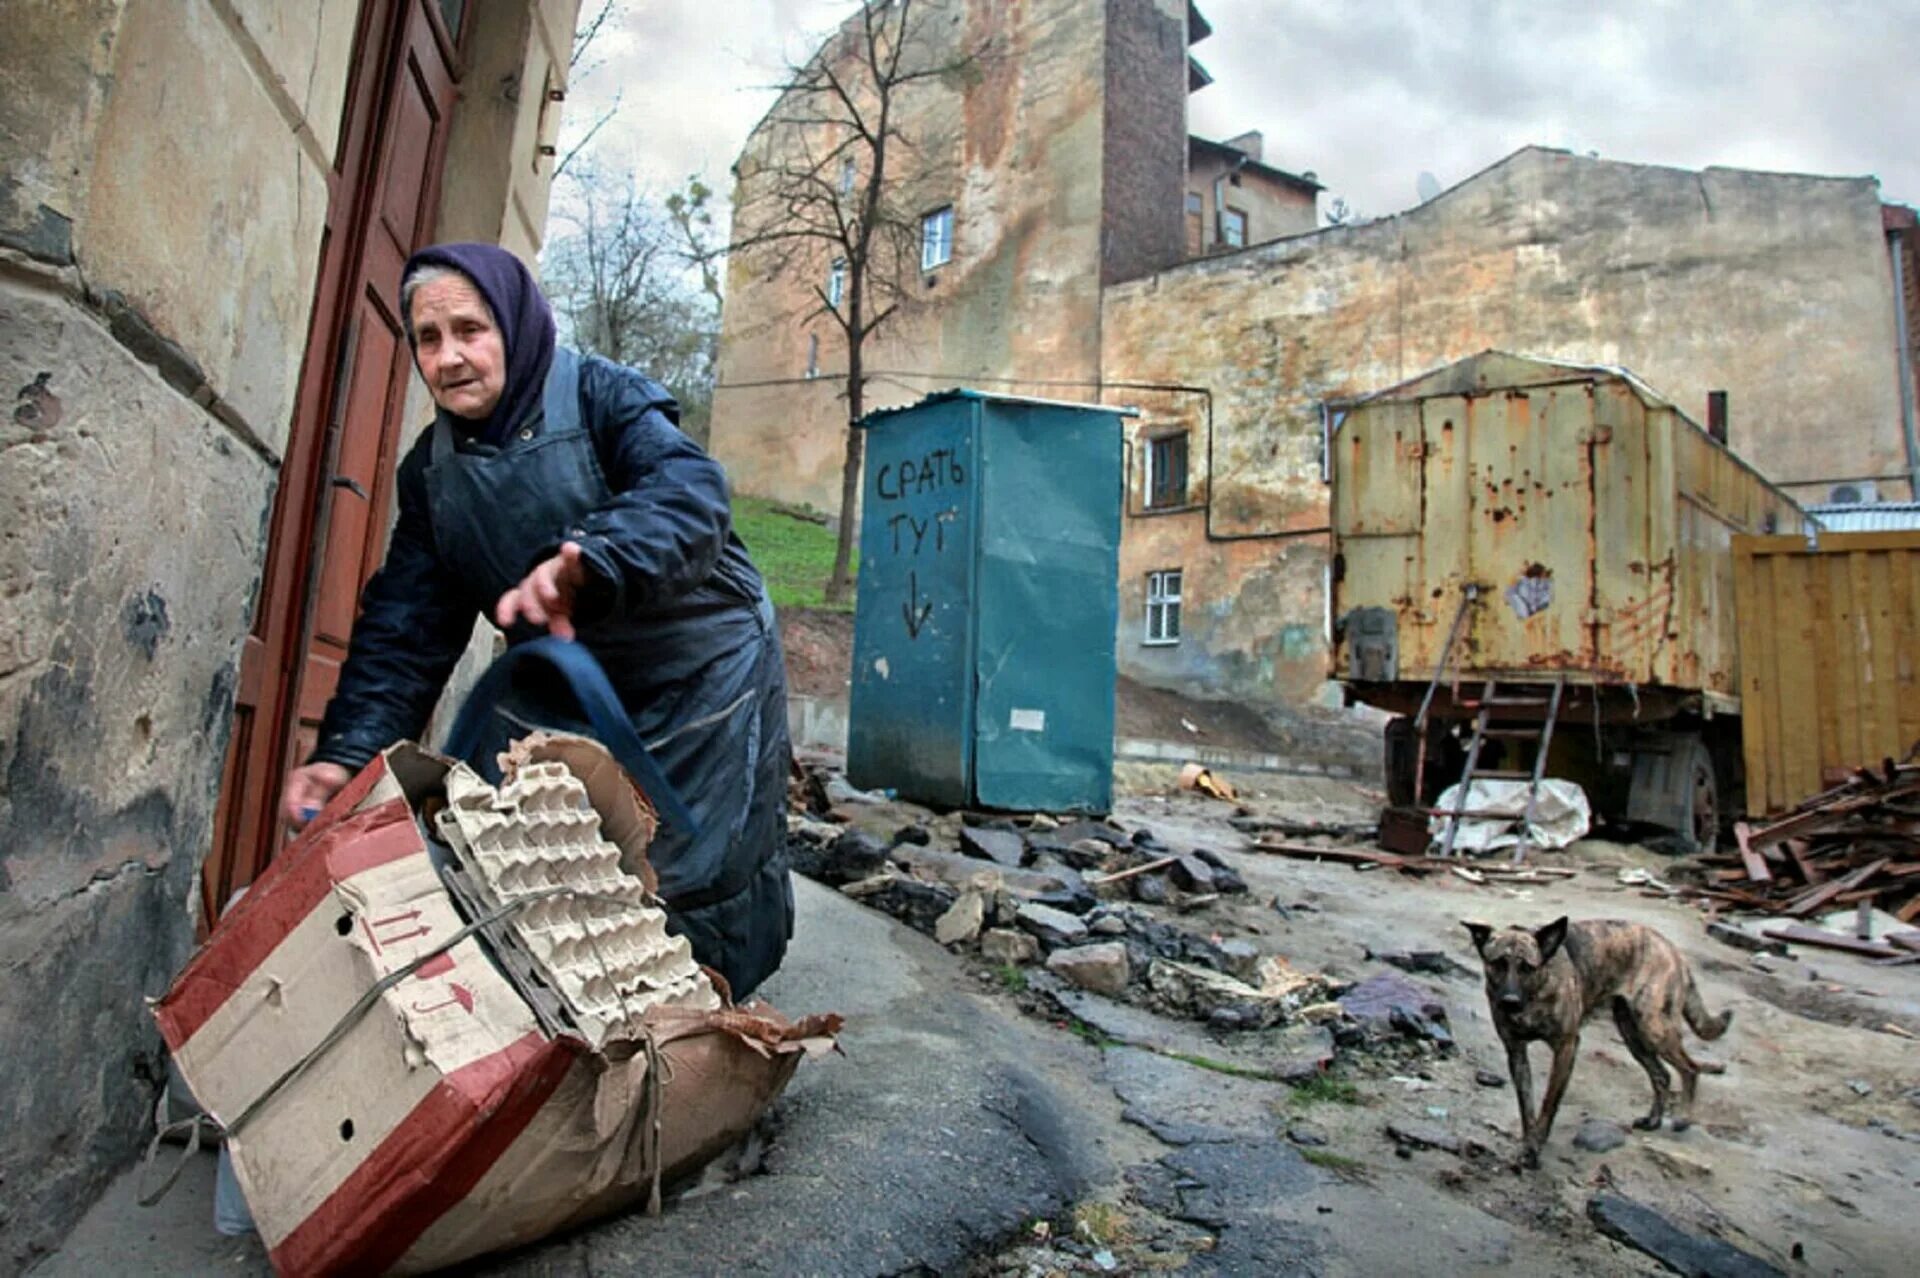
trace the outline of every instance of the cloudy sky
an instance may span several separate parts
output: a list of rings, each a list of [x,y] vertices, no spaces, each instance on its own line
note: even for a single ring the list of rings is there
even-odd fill
[[[1920,202],[1920,109],[1900,103],[1920,60],[1920,0],[1239,0],[1200,0],[1215,33],[1194,50],[1216,81],[1191,98],[1192,131],[1217,138],[1259,128],[1270,164],[1314,173],[1336,194],[1367,214],[1388,214],[1413,204],[1422,171],[1448,186],[1529,142],[1625,160],[1699,167],[1711,164],[1841,175],[1878,174],[1886,199]],[[630,163],[644,184],[661,193],[698,171],[725,189],[727,166],[771,99],[767,89],[785,58],[802,56],[854,3],[845,0],[632,0],[588,60],[600,64],[577,82],[567,127],[578,131],[620,90],[620,112],[595,142],[602,162]]]

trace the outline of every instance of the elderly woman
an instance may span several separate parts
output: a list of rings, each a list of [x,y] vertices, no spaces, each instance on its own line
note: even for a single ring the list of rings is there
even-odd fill
[[[368,583],[349,652],[310,761],[290,773],[281,799],[284,819],[300,826],[382,748],[421,733],[479,613],[487,613],[517,642],[548,632],[581,642],[600,659],[641,739],[696,819],[696,834],[668,825],[650,853],[673,924],[743,998],[779,965],[791,932],[793,908],[784,852],[785,773],[788,755],[783,663],[772,611],[760,576],[732,529],[722,469],[676,427],[677,407],[662,387],[628,369],[556,346],[552,312],[524,265],[497,246],[451,243],[422,250],[406,264],[400,302],[419,371],[439,408],[434,421],[399,466],[397,519],[384,565]],[[502,712],[523,726],[571,726],[572,709],[535,693]]]

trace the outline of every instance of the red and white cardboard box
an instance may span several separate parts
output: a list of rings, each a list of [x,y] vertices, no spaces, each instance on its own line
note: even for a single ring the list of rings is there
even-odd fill
[[[442,946],[465,925],[430,860],[416,819],[419,806],[440,787],[448,761],[405,744],[371,762],[230,910],[155,1009],[161,1031],[196,1098],[228,1131],[234,1168],[272,1262],[282,1274],[421,1272],[528,1241],[642,1201],[659,1182],[691,1171],[741,1138],[788,1081],[802,1054],[830,1048],[838,1017],[789,1022],[764,1004],[708,1012],[661,1006],[644,1013],[645,1033],[594,1050],[570,1033],[550,1037],[474,936],[458,941],[350,1015],[377,982]],[[597,810],[625,809],[606,825],[647,838],[653,822],[632,820],[633,785],[617,767],[603,767],[588,789]],[[645,850],[623,845],[623,865]]]

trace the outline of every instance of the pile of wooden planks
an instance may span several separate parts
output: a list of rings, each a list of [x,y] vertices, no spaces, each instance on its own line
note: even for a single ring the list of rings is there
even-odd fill
[[[1808,800],[1784,818],[1762,826],[1735,825],[1738,852],[1705,858],[1706,882],[1689,893],[1727,907],[1801,919],[1848,907],[1885,912],[1907,923],[1920,917],[1920,765],[1889,762],[1879,771],[1861,770],[1846,782]]]

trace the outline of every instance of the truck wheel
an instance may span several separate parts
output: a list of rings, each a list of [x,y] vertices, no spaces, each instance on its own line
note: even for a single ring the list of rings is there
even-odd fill
[[[1696,739],[1691,745],[1687,767],[1688,805],[1686,828],[1682,830],[1694,853],[1711,853],[1718,840],[1720,816],[1717,779],[1711,755],[1704,743]]]

